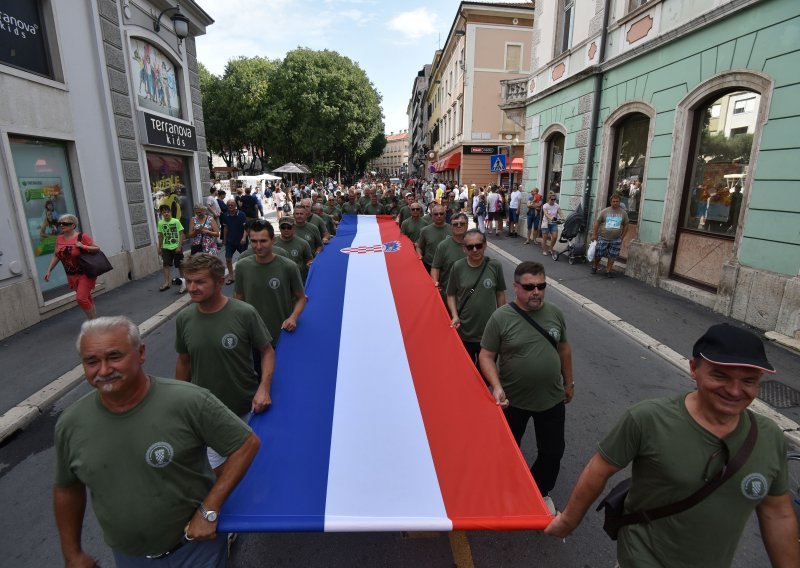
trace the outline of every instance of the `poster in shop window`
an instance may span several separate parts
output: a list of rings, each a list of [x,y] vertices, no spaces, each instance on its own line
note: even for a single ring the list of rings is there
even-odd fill
[[[136,92],[138,107],[179,118],[181,117],[181,103],[178,91],[177,77],[175,66],[167,56],[150,43],[136,38],[132,38],[130,50],[134,75],[134,88]]]

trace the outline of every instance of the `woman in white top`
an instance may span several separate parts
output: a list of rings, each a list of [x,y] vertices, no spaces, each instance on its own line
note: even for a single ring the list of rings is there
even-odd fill
[[[557,202],[555,193],[549,192],[547,202],[542,206],[543,216],[541,224],[542,238],[542,249],[545,256],[552,254],[558,235],[558,224],[557,222],[559,218],[563,219],[563,215]],[[548,240],[549,242],[549,253],[548,250]]]

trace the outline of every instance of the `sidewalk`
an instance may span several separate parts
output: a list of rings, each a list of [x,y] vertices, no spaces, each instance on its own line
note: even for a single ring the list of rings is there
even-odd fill
[[[661,356],[669,360],[670,353],[659,353],[658,343],[673,351],[673,358],[690,357],[694,342],[713,324],[726,322],[738,326],[746,327],[742,323],[659,288],[653,287],[616,271],[625,265],[615,267],[615,278],[606,278],[602,267],[595,276],[590,273],[589,264],[577,259],[574,265],[568,265],[566,254],[557,261],[543,255],[540,246],[524,245],[524,238],[494,237],[488,236],[490,254],[502,251],[507,259],[529,260],[543,263],[548,277],[567,289],[563,292],[574,301],[585,304],[586,308],[657,352]],[[793,389],[800,404],[800,354],[768,340],[760,330],[752,329],[765,340],[767,356],[778,372],[773,375],[765,375],[763,381],[777,381],[789,389],[777,386],[791,396]],[[773,409],[796,423],[800,423],[800,406]],[[565,244],[557,243],[555,249],[560,251],[566,248]]]
[[[743,325],[675,295],[619,274],[612,279],[590,274],[588,264],[568,265],[565,255],[557,262],[542,255],[539,247],[522,244],[525,239],[490,236],[490,254],[498,256],[500,250],[509,261],[528,260],[543,262],[549,279],[559,284],[556,289],[588,310],[587,317],[598,316],[677,366],[685,366],[682,358],[690,355],[693,343],[712,324],[726,321],[735,325]],[[75,343],[79,328],[84,319],[83,312],[76,307],[12,336],[0,343],[0,361],[4,370],[4,379],[0,384],[0,442],[33,420],[82,379]],[[158,292],[161,281],[160,272],[130,283],[96,297],[98,314],[123,314],[141,326],[144,336],[190,302],[186,295],[178,296],[176,286],[165,292]],[[800,392],[800,355],[768,341],[766,348],[768,357],[779,372],[764,378],[768,381],[778,381],[790,389]],[[795,423],[800,423],[800,406],[774,409]],[[620,376],[620,380],[637,380],[633,377]],[[800,441],[800,431],[794,436]],[[558,243],[557,251],[565,246]]]

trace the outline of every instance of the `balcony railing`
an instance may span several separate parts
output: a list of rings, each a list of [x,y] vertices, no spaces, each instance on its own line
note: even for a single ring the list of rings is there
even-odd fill
[[[528,78],[519,78],[517,79],[501,80],[501,105],[505,105],[518,103],[523,103],[527,97],[527,88]]]

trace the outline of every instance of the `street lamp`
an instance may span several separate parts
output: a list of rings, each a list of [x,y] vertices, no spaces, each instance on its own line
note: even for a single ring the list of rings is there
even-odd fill
[[[179,45],[189,34],[189,19],[180,12],[180,6],[176,5],[175,7],[169,7],[161,11],[156,19],[155,17],[153,26],[154,32],[159,32],[161,28],[160,23],[161,17],[166,13],[174,10],[175,12],[171,18],[174,31],[178,39]]]

